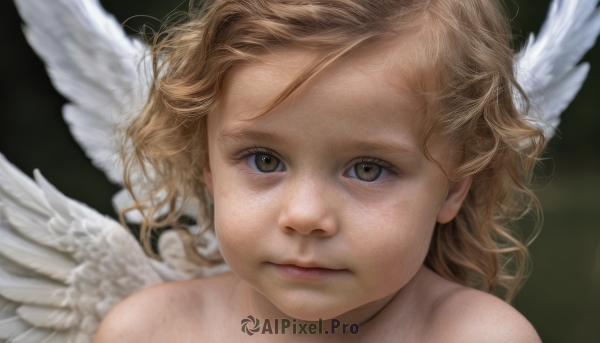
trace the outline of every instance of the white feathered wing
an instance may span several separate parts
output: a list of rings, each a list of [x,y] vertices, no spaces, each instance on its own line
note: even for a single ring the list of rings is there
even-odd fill
[[[113,306],[134,292],[165,280],[160,271],[170,272],[164,265],[147,257],[133,235],[115,221],[61,194],[35,170],[35,183],[0,156],[0,341],[13,342],[90,342],[100,322]]]
[[[109,179],[116,184],[123,185],[123,174],[117,147],[115,126],[125,120],[136,116],[147,96],[152,73],[148,63],[143,63],[147,56],[147,50],[142,42],[128,37],[119,23],[101,8],[97,0],[16,0],[15,3],[25,23],[25,36],[36,52],[44,61],[52,82],[56,89],[71,102],[64,107],[63,113],[74,137],[83,148],[95,166],[104,171]]]
[[[111,182],[123,186],[123,170],[119,150],[120,137],[117,128],[136,117],[147,99],[153,73],[148,49],[140,40],[128,37],[120,24],[102,8],[98,0],[14,0],[25,23],[25,36],[30,44],[45,63],[51,80],[56,89],[71,102],[63,107],[63,116],[72,134],[95,166],[103,171]],[[134,203],[127,191],[123,190],[114,195],[113,202],[117,211]],[[142,193],[143,188],[141,175],[132,175],[132,187]],[[125,215],[130,222],[141,222],[142,216],[132,210]],[[184,211],[195,218],[196,212],[195,204],[190,203]],[[145,194],[139,193],[140,199]]]
[[[127,36],[121,25],[101,7],[98,0],[14,0],[26,25],[25,34],[30,44],[44,61],[51,79],[56,89],[71,102],[63,107],[63,115],[75,139],[82,147],[95,166],[104,171],[110,181],[123,187],[123,169],[118,146],[121,140],[119,127],[136,117],[144,104],[149,92],[153,73],[148,49],[141,41]],[[199,265],[192,269],[186,258],[181,241],[174,232],[168,232],[159,242],[163,252],[162,256],[170,257],[167,264],[187,277],[210,275],[228,270],[223,266],[209,268]],[[191,233],[199,236],[199,232],[204,232],[203,237],[198,237],[200,253],[216,259],[220,255],[214,232],[204,229],[204,222],[189,228]],[[112,198],[117,213],[134,203],[128,192],[123,189]],[[144,198],[142,175],[132,176],[132,186],[140,198]],[[196,220],[198,204],[189,200],[182,212]],[[128,222],[139,223],[143,220],[140,212],[128,211],[125,216]],[[165,209],[157,215],[165,213]]]
[[[598,0],[554,0],[551,4],[547,18],[542,27],[537,38],[532,32],[523,49],[516,56],[515,71],[517,80],[531,101],[531,108],[527,113],[522,107],[522,114],[536,126],[544,132],[547,140],[553,137],[560,120],[560,116],[578,93],[589,72],[589,63],[578,64],[583,57],[594,45],[600,32],[600,9],[597,8]],[[521,99],[515,94],[517,103],[522,104]]]

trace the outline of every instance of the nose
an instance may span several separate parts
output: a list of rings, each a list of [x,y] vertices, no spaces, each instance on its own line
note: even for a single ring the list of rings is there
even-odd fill
[[[326,192],[323,185],[310,178],[305,178],[300,180],[290,181],[289,187],[284,190],[288,196],[284,198],[282,205],[278,223],[280,229],[287,233],[292,233],[296,232],[305,235],[315,234],[324,237],[332,236],[338,231],[338,223],[334,211],[334,200],[332,196],[327,196],[332,192]]]

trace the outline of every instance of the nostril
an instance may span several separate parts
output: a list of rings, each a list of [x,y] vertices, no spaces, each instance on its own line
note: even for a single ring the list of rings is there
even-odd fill
[[[328,215],[311,217],[302,217],[298,216],[282,215],[279,222],[279,227],[285,232],[289,234],[296,232],[305,235],[332,236],[338,231],[337,222],[332,215]]]
[[[282,199],[280,213],[278,221],[279,228],[287,233],[296,232],[305,235],[312,234],[322,236],[333,235],[337,230],[337,222],[333,202],[329,194],[323,190],[322,185],[309,179],[310,182],[292,182],[288,184],[289,187],[286,193],[289,197]]]

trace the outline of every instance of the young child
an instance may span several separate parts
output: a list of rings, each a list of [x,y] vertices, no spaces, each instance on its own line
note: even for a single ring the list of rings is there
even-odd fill
[[[166,203],[175,203],[178,197],[201,199],[206,219],[213,223],[223,257],[233,272],[210,278],[164,284],[141,291],[118,305],[105,318],[96,336],[96,342],[230,342],[251,339],[262,341],[451,342],[540,342],[534,328],[510,305],[489,293],[498,292],[510,303],[524,275],[527,250],[512,231],[512,222],[538,203],[524,183],[545,143],[544,134],[520,118],[513,92],[523,93],[515,80],[509,26],[498,4],[492,0],[334,0],[324,1],[219,0],[195,10],[188,22],[167,29],[156,37],[153,47],[155,78],[148,103],[142,114],[127,129],[127,136],[135,151],[126,157],[127,173],[152,165],[155,193],[167,194]],[[145,229],[174,222],[178,210],[174,207],[162,222],[146,222]],[[151,215],[163,204],[147,209]]]

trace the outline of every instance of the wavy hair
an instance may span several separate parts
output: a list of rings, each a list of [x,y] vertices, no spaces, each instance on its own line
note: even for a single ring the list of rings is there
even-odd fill
[[[145,250],[150,251],[149,239],[152,228],[175,224],[181,213],[181,204],[192,197],[199,200],[200,222],[205,224],[205,229],[212,230],[212,204],[202,172],[207,160],[206,115],[220,102],[225,76],[234,65],[261,61],[275,49],[297,48],[314,51],[318,57],[268,105],[265,112],[278,105],[310,78],[345,56],[370,45],[388,42],[396,35],[411,41],[410,74],[402,76],[423,104],[423,116],[427,123],[422,146],[424,154],[439,166],[449,180],[457,181],[471,175],[473,181],[466,199],[457,216],[449,223],[436,225],[425,264],[447,279],[487,291],[502,293],[508,302],[512,300],[526,274],[528,257],[526,246],[517,236],[514,223],[532,208],[539,214],[539,202],[526,186],[545,143],[543,132],[530,126],[520,115],[514,100],[515,93],[527,104],[527,98],[514,77],[512,41],[509,24],[500,5],[492,0],[215,0],[198,4],[192,3],[185,18],[155,33],[150,40],[154,77],[148,101],[140,115],[126,128],[125,140],[130,149],[124,149],[126,187],[133,193],[132,178],[139,172],[146,176],[147,197],[137,198],[134,208],[143,211],[142,240]],[[452,142],[449,162],[442,166],[429,153],[428,144],[434,135],[445,134]],[[165,207],[166,215],[156,216]]]

